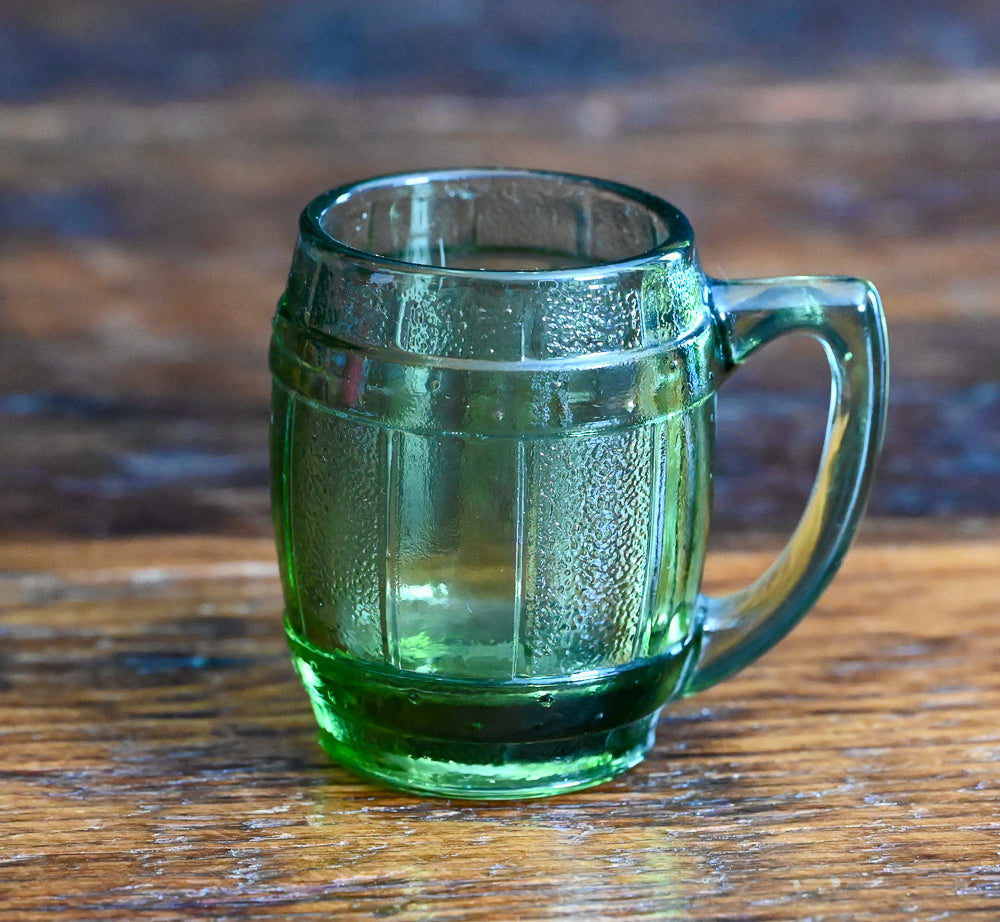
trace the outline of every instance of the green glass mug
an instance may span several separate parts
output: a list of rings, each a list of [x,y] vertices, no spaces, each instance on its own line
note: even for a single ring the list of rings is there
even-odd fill
[[[867,281],[843,278],[796,278],[727,282],[706,278],[697,262],[689,222],[665,201],[623,185],[559,173],[501,170],[456,170],[380,178],[333,190],[305,208],[287,288],[276,313],[271,350],[273,505],[291,651],[331,757],[351,768],[405,790],[460,797],[508,798],[538,796],[590,786],[633,766],[648,752],[661,706],[729,676],[766,650],[795,624],[833,577],[862,513],[883,434],[887,379],[885,325],[877,292]],[[718,599],[699,592],[709,517],[716,389],[729,372],[769,340],[792,331],[811,333],[824,344],[832,368],[833,397],[821,467],[800,525],[770,570],[744,591]]]

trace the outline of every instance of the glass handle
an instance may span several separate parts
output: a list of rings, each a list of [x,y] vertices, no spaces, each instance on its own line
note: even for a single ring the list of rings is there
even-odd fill
[[[828,356],[832,374],[831,408],[818,473],[801,520],[784,550],[764,574],[745,589],[722,597],[702,596],[704,633],[700,659],[685,691],[692,695],[741,669],[783,637],[811,607],[833,577],[849,545],[868,498],[875,465],[883,440],[888,382],[887,343],[884,317],[877,290],[867,281],[845,278],[785,278],[710,283],[713,310],[721,332],[726,369],[734,369],[767,343],[789,332],[807,333],[820,340]]]

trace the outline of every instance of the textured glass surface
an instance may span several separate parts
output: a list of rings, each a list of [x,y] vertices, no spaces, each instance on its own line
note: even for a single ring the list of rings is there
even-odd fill
[[[294,601],[299,629],[308,640],[368,660],[382,660],[384,644],[380,618],[380,589],[384,540],[385,496],[381,480],[384,436],[377,428],[356,423],[297,399],[291,403],[287,447],[287,542],[296,590]]]
[[[655,507],[653,491],[659,479],[654,452],[655,427],[641,427],[603,435],[536,441],[528,450],[527,479],[530,499],[526,527],[525,645],[530,657],[526,666],[531,675],[557,675],[627,663],[634,659],[648,606],[648,560],[650,556],[651,520]]]

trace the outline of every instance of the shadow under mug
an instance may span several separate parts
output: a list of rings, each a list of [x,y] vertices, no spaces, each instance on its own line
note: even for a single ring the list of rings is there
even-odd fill
[[[697,261],[689,223],[673,206],[633,188],[578,176],[533,171],[455,170],[380,178],[333,190],[306,207],[287,287],[275,317],[271,350],[273,504],[291,650],[330,756],[361,773],[405,789],[448,796],[502,798],[539,796],[593,785],[633,765],[649,751],[660,707],[730,675],[766,650],[793,626],[831,580],[862,514],[883,432],[887,382],[886,333],[878,295],[869,282],[846,278],[792,278],[728,282],[706,278]],[[716,599],[699,591],[709,518],[716,389],[729,372],[771,339],[793,331],[812,334],[823,343],[832,369],[832,404],[817,480],[798,528],[771,568],[746,590]]]

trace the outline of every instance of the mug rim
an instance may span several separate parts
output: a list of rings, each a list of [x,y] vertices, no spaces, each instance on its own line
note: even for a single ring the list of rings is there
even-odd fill
[[[693,228],[682,211],[660,197],[628,184],[565,171],[527,168],[478,167],[439,169],[385,174],[340,185],[314,198],[303,210],[300,219],[300,233],[315,245],[340,257],[394,273],[512,282],[546,280],[600,278],[648,267],[652,263],[676,260],[683,252],[694,248]],[[332,234],[325,226],[324,219],[330,210],[353,195],[371,189],[467,179],[498,178],[514,179],[519,178],[559,180],[582,186],[592,186],[643,206],[660,218],[669,231],[664,239],[654,247],[623,259],[594,262],[583,266],[539,269],[506,269],[451,267],[409,261],[352,246]]]

